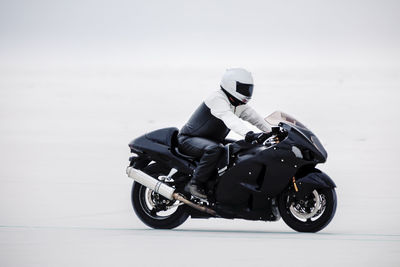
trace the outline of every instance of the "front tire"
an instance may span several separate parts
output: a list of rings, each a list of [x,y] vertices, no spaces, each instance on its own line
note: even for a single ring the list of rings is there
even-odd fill
[[[313,192],[306,196],[304,200],[295,201],[290,195],[289,191],[282,193],[279,198],[279,210],[282,218],[289,227],[299,232],[318,232],[327,226],[333,218],[335,214],[337,205],[337,196],[334,188],[322,188],[320,189],[314,189]],[[307,203],[311,203],[311,205],[307,205]]]
[[[175,201],[171,201],[158,194],[146,187],[134,181],[132,188],[131,195],[131,199],[134,211],[141,221],[151,228],[158,229],[172,229],[180,225],[185,222],[189,215],[184,205],[181,205]],[[168,174],[168,171],[160,165],[155,163],[144,168],[142,171],[156,179],[160,176]]]

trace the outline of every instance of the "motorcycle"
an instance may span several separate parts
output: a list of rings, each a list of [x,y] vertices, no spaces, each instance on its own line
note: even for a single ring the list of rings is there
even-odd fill
[[[308,128],[288,114],[277,111],[264,119],[273,127],[272,135],[266,140],[250,143],[241,140],[237,141],[226,139],[224,145],[224,153],[219,162],[215,174],[206,185],[207,199],[198,199],[185,191],[185,186],[190,180],[199,159],[182,154],[179,150],[177,141],[178,129],[174,127],[160,129],[140,136],[129,143],[131,151],[130,163],[126,171],[128,176],[134,180],[131,193],[133,209],[142,222],[155,229],[171,229],[177,227],[186,221],[188,217],[195,218],[223,218],[230,219],[239,218],[249,220],[277,221],[281,218],[291,228],[300,232],[317,232],[327,226],[335,215],[337,204],[336,185],[329,176],[316,168],[317,164],[326,162],[327,153],[319,140]]]

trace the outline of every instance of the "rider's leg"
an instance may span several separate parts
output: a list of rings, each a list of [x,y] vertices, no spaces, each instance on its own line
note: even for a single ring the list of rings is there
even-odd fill
[[[179,148],[181,152],[186,154],[200,158],[200,162],[195,170],[192,178],[188,186],[188,188],[192,194],[201,198],[206,198],[204,191],[204,185],[213,173],[215,172],[216,166],[224,148],[222,144],[203,138],[197,137],[179,137]]]

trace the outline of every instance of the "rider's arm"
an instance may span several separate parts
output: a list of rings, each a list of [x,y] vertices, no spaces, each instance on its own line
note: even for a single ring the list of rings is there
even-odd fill
[[[255,126],[259,129],[264,132],[270,132],[271,130],[271,126],[264,120],[262,116],[258,114],[255,110],[248,105],[244,105],[238,106],[239,116],[242,119],[249,122],[250,123]]]
[[[212,115],[222,120],[227,127],[243,137],[245,137],[246,133],[250,131],[239,117],[235,115],[228,100],[222,95],[222,97],[217,96],[208,98],[205,102],[206,106],[209,108]]]

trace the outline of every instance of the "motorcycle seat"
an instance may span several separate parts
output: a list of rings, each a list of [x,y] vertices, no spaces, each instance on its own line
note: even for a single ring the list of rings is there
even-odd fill
[[[175,140],[178,130],[176,127],[167,127],[169,128],[165,128],[150,132],[145,135],[147,139],[157,143],[171,147],[174,144]]]

